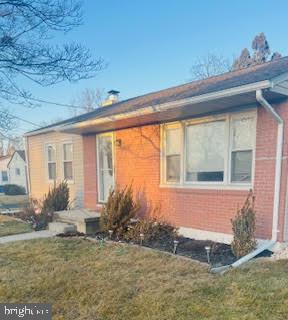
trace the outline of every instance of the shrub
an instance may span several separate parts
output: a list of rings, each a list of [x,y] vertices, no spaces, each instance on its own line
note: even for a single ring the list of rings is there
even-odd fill
[[[3,190],[5,195],[25,195],[26,193],[25,187],[13,184],[7,184],[3,186]]]
[[[117,187],[113,190],[110,190],[108,198],[106,204],[102,207],[100,222],[102,231],[107,232],[112,229],[114,235],[118,237],[122,237],[126,231],[131,219],[135,218],[136,214],[140,208],[139,202],[133,200],[133,196],[132,185],[123,189],[122,190]]]
[[[48,194],[44,196],[41,213],[52,213],[56,211],[58,211],[67,210],[69,206],[69,188],[67,182],[68,181],[62,181],[58,186],[56,185],[51,189],[49,190]]]
[[[49,222],[52,222],[53,218],[53,213],[46,212],[42,212],[42,208],[41,210],[42,205],[39,201],[35,199],[31,199],[28,207],[24,208],[24,211],[18,214],[18,217],[27,222],[31,224],[34,230],[38,231],[46,228]]]
[[[139,244],[140,240],[140,234],[144,234],[144,241],[148,243],[151,242],[158,241],[162,242],[171,243],[177,236],[177,229],[173,226],[167,222],[161,219],[148,217],[149,218],[144,218],[139,220],[133,225],[129,226],[127,233],[125,235],[125,239],[131,241],[138,242]]]
[[[234,255],[238,258],[244,256],[256,248],[255,231],[256,216],[254,208],[255,198],[251,190],[248,195],[242,208],[238,210],[235,218],[231,220],[233,233],[233,241],[231,245],[232,251]]]

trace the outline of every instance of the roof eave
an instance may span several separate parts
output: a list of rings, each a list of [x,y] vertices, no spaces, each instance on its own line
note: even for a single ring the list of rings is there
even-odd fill
[[[113,116],[91,119],[84,121],[76,123],[65,125],[59,128],[58,127],[59,131],[73,133],[73,132],[78,133],[82,129],[92,126],[103,125],[103,124],[135,117],[147,116],[147,115],[180,107],[182,106],[200,103],[207,102],[219,99],[247,93],[253,92],[260,89],[268,89],[272,87],[272,82],[268,80],[261,81],[236,87],[223,90],[189,98],[178,100],[170,102],[142,108],[134,111],[122,113]]]

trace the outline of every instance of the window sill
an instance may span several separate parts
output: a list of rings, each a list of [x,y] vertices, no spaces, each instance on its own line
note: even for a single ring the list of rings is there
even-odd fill
[[[163,183],[159,185],[160,188],[183,189],[191,189],[195,190],[199,189],[204,190],[226,190],[231,191],[229,190],[242,191],[248,191],[252,188],[252,184],[238,184],[228,185],[220,184],[222,185],[216,184],[181,184],[183,185],[177,184],[165,184]]]

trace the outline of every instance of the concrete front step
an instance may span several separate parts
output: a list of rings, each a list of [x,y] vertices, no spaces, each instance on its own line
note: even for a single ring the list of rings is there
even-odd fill
[[[78,232],[81,232],[90,235],[94,234],[98,231],[100,230],[100,214],[96,212],[91,212],[85,209],[75,209],[73,210],[68,210],[55,212],[54,215],[53,221],[71,224],[76,226]]]
[[[52,222],[48,224],[48,227],[49,231],[54,233],[58,234],[65,233],[63,234],[75,233],[77,230],[76,226],[74,224],[70,224],[61,222]]]

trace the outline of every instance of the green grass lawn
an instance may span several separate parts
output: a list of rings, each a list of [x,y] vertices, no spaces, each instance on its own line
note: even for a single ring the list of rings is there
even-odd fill
[[[12,217],[1,215],[0,216],[0,237],[10,235],[16,234],[29,232],[33,231],[30,225],[27,223],[18,219],[16,219]]]
[[[33,302],[52,303],[54,319],[117,320],[152,320],[237,319],[287,319],[288,311],[288,261],[270,262],[266,260],[259,260],[222,276],[210,274],[205,266],[192,261],[187,261],[156,252],[152,252],[139,248],[97,244],[84,240],[53,238],[2,245],[0,247],[0,302]]]

